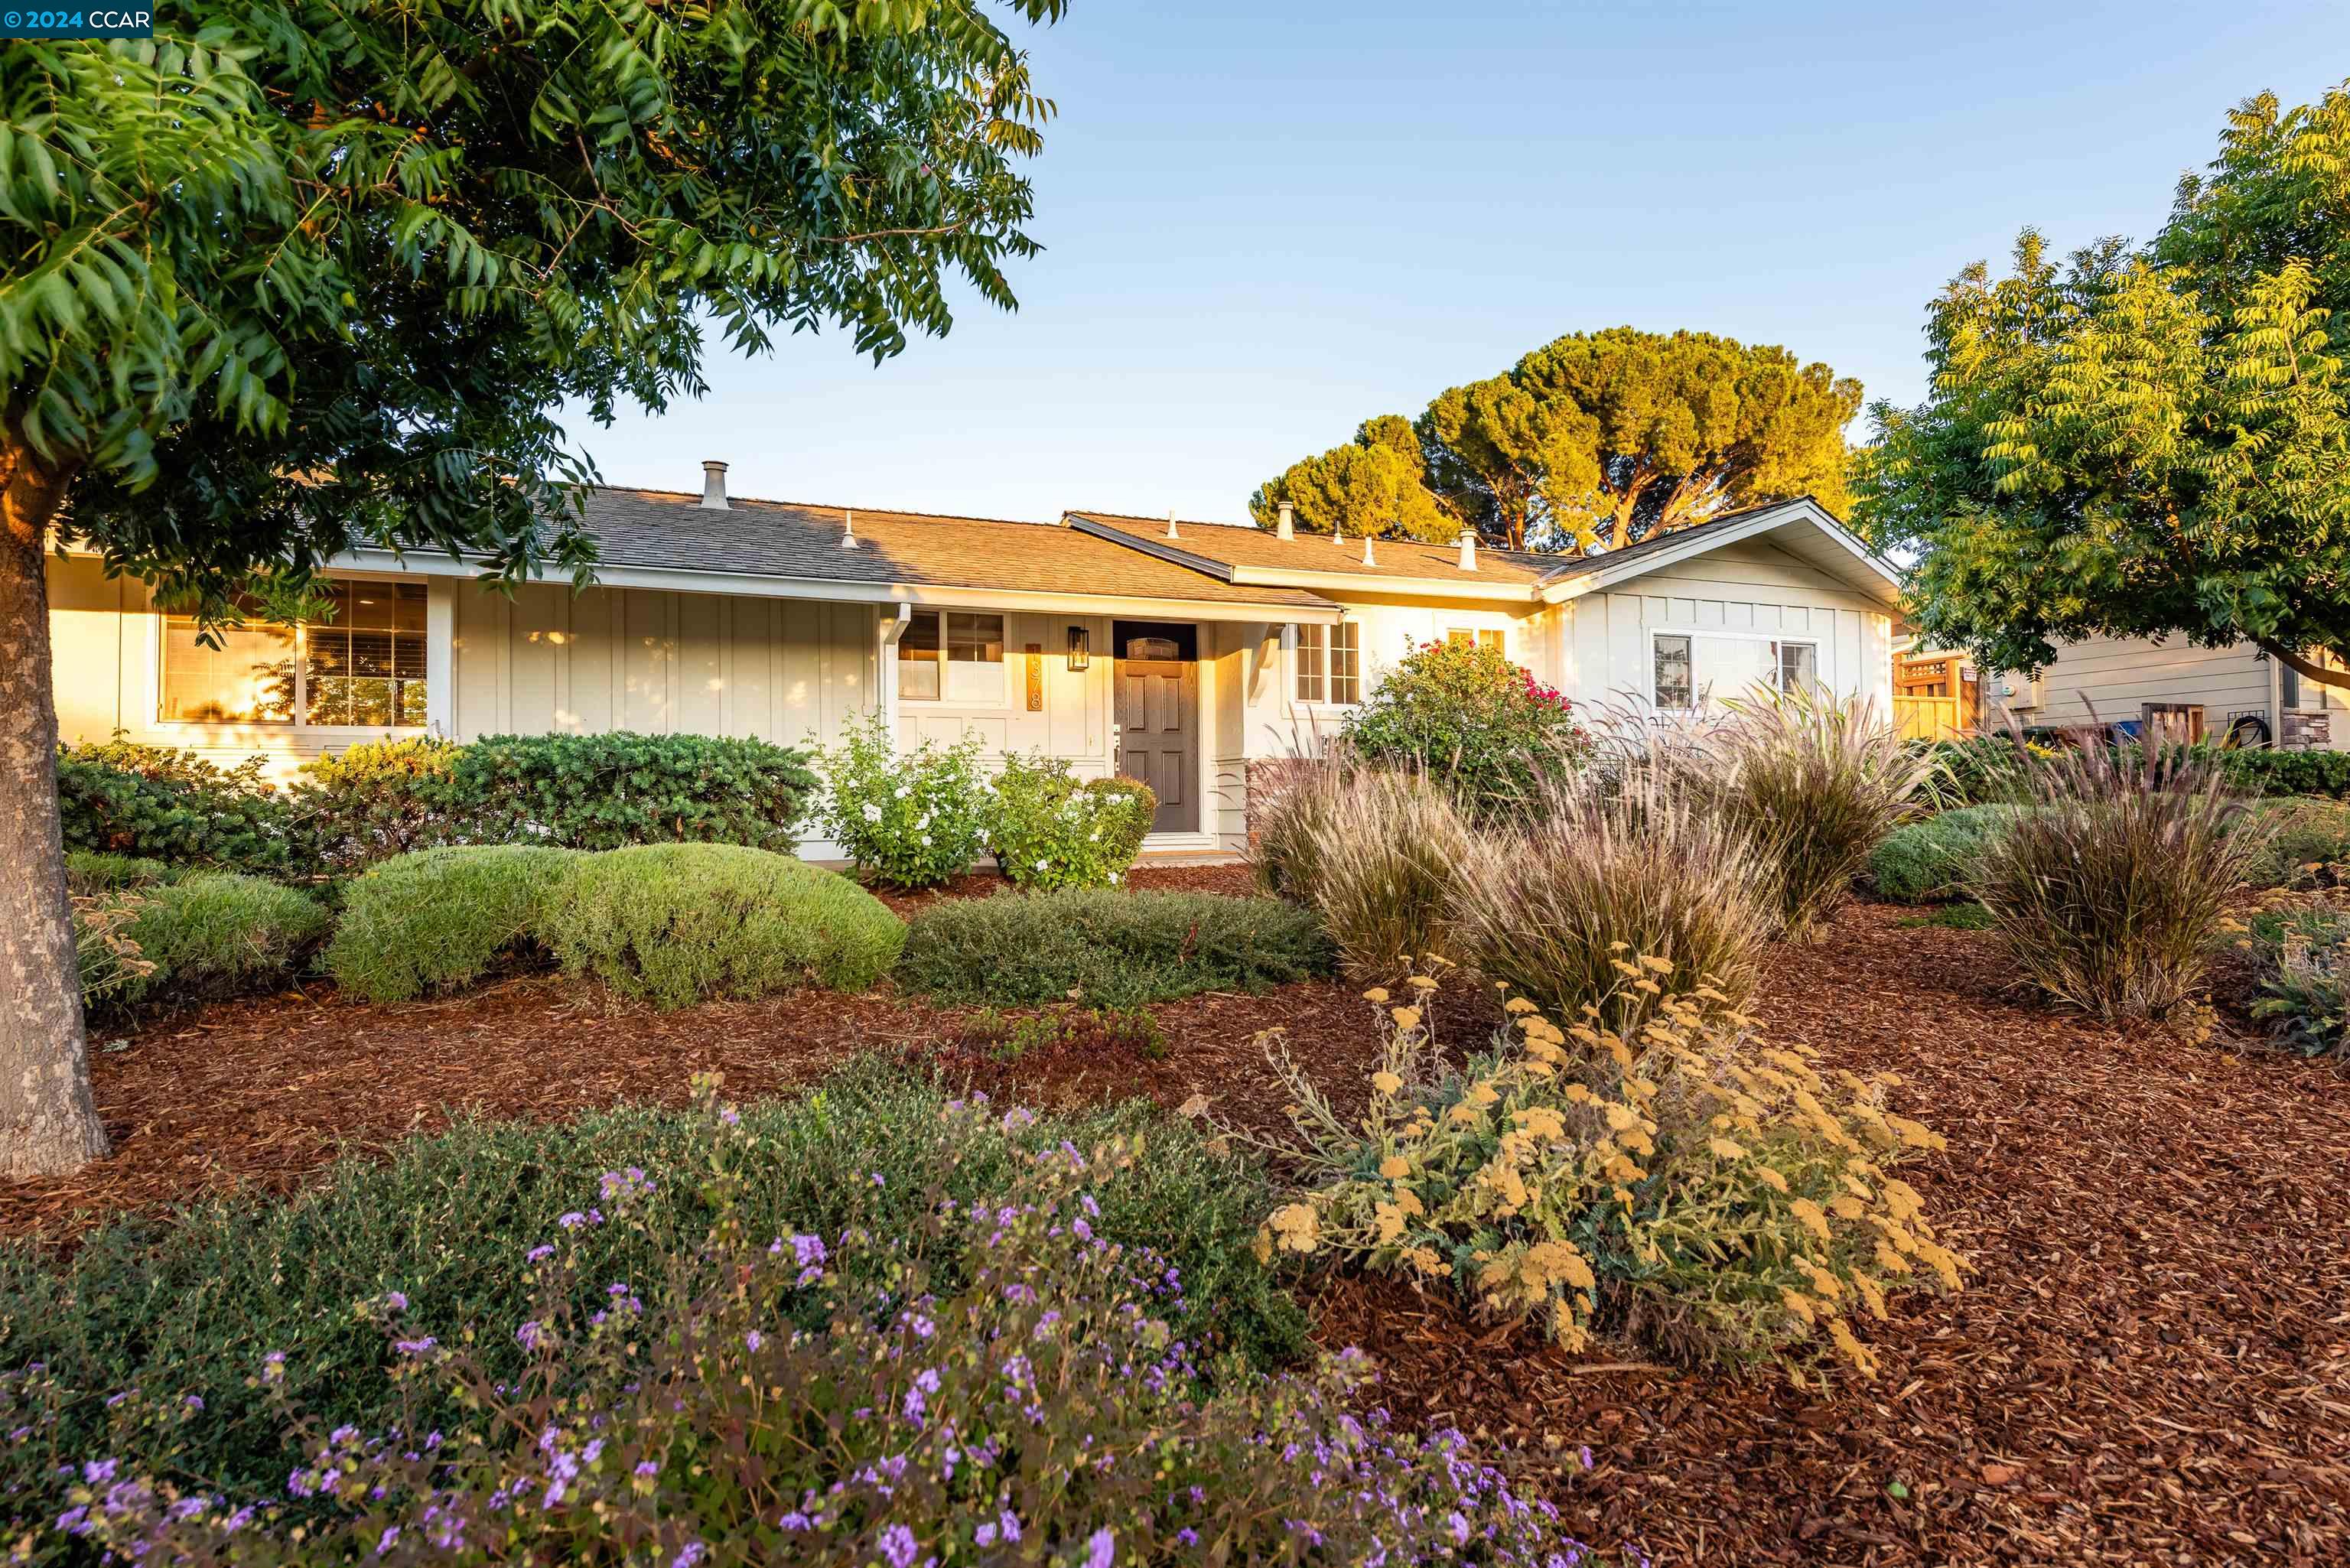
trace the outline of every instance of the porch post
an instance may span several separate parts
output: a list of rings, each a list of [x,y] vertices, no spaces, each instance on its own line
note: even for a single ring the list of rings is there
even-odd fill
[[[895,649],[910,625],[913,607],[902,600],[896,605],[894,616],[881,618],[879,623],[877,677],[880,711],[893,748],[899,739],[899,691]]]

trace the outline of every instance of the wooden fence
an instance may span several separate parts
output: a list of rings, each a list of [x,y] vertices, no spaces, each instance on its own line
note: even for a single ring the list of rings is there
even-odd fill
[[[1892,712],[1904,738],[1930,741],[1955,738],[1964,732],[1961,722],[1960,700],[1958,696],[1900,696],[1892,698]]]

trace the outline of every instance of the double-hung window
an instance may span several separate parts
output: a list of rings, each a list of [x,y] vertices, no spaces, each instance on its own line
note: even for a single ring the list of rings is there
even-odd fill
[[[1343,621],[1330,626],[1300,623],[1295,628],[1295,700],[1301,703],[1354,704],[1361,701],[1360,623]]]
[[[257,601],[244,600],[242,625],[215,628],[207,640],[193,616],[168,614],[163,618],[159,720],[167,722],[265,724],[307,728],[421,728],[428,722],[426,665],[426,591],[421,584],[336,579],[322,584],[320,596],[331,608],[323,618],[297,623],[270,620]]]
[[[1003,650],[1004,630],[1002,615],[936,610],[916,610],[898,643],[899,693],[901,699],[919,701],[943,701],[982,706],[1003,706],[1006,700]]]
[[[1490,649],[1497,652],[1506,652],[1505,633],[1500,629],[1456,628],[1447,629],[1446,639],[1448,646]]]

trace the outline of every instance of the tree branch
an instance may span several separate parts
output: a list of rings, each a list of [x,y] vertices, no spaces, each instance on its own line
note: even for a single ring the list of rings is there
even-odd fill
[[[2331,670],[2312,661],[2302,655],[2267,639],[2255,639],[2256,645],[2271,657],[2305,679],[2321,685],[2342,691],[2350,691],[2350,670]]]

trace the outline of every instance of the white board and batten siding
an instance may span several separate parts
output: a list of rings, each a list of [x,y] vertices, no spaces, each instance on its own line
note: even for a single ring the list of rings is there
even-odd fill
[[[511,600],[463,585],[455,587],[447,732],[462,742],[498,733],[633,732],[723,735],[794,745],[831,741],[845,722],[879,701],[877,613],[874,606],[596,587],[576,595],[567,585],[535,584],[518,587]]]
[[[1891,711],[1891,622],[1883,606],[1762,540],[1750,540],[1722,545],[1678,567],[1642,575],[1615,589],[1590,593],[1562,607],[1565,615],[1563,664],[1553,679],[1572,700],[1592,705],[1643,706],[1654,700],[1654,639],[1660,634],[1690,637],[1696,685],[1718,701],[1736,695],[1766,663],[1755,651],[1774,640],[1809,642],[1817,649],[1816,680],[1835,694],[1873,699],[1881,713]]]

